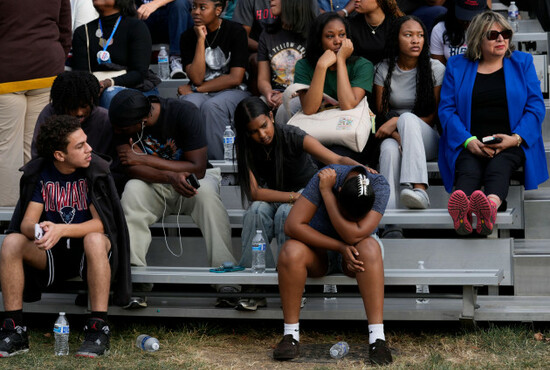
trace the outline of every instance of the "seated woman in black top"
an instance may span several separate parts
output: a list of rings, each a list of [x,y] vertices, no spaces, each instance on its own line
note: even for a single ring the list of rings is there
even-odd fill
[[[132,88],[142,91],[146,95],[158,95],[158,91],[155,86],[159,81],[149,77],[148,69],[150,62],[152,46],[151,37],[148,29],[144,22],[137,19],[135,7],[133,0],[108,0],[104,1],[94,1],[94,6],[101,17],[77,28],[74,33],[72,46],[73,55],[71,62],[74,70],[83,70],[92,72],[105,71],[124,71],[119,76],[111,78],[103,78],[99,75],[95,76],[100,80],[101,94],[99,105],[108,109],[111,99],[121,90],[125,88]]]
[[[199,108],[205,124],[208,147],[208,159],[224,159],[223,140],[223,134],[226,126],[231,124],[235,108],[240,101],[250,95],[244,83],[245,73],[248,59],[247,40],[246,32],[240,24],[220,18],[226,2],[225,0],[194,0],[191,13],[195,24],[194,28],[183,33],[180,40],[182,56],[182,64],[190,80],[190,84],[179,86],[178,91],[179,98],[191,102]]]

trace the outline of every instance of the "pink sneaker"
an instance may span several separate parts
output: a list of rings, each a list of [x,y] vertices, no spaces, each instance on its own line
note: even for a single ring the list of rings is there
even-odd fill
[[[496,204],[488,199],[484,193],[479,190],[475,190],[470,197],[470,205],[473,213],[475,213],[477,217],[477,223],[476,230],[478,234],[483,235],[489,235],[491,234],[496,220],[497,210]]]
[[[459,190],[455,190],[451,195],[448,202],[448,211],[453,221],[454,228],[459,235],[467,235],[473,232],[471,222],[471,213],[469,212],[470,204],[468,198],[463,191]]]

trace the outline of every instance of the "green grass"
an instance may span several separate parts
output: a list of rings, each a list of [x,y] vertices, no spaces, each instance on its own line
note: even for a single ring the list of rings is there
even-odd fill
[[[111,318],[111,352],[109,356],[96,359],[80,359],[73,356],[82,339],[80,332],[80,317],[71,320],[70,356],[58,357],[53,354],[54,337],[50,334],[49,321],[53,326],[54,317],[41,315],[33,318],[29,323],[31,349],[28,354],[0,360],[0,368],[28,369],[33,368],[82,369],[94,368],[147,369],[309,369],[364,369],[370,366],[357,358],[347,357],[340,361],[310,359],[306,362],[277,363],[270,358],[271,351],[281,337],[282,323],[275,321],[198,320],[168,319],[159,322],[151,319],[123,318]],[[389,344],[396,352],[391,369],[511,369],[532,368],[537,369],[550,367],[550,349],[545,341],[536,341],[533,334],[540,329],[529,328],[524,325],[484,325],[473,330],[464,330],[454,323],[425,322],[408,324],[391,322],[386,325],[386,333]],[[345,339],[353,346],[367,341],[365,322],[302,322],[301,341],[303,345],[328,344]],[[161,348],[158,352],[148,353],[139,350],[135,345],[135,339],[142,332],[159,338]],[[548,329],[542,328],[543,335],[550,335]]]

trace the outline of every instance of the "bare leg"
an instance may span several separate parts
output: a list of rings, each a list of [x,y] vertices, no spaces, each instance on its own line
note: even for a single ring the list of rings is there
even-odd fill
[[[23,262],[40,270],[46,269],[46,252],[38,248],[34,243],[25,236],[21,234],[9,234],[4,240],[0,253],[1,257],[0,262],[0,277],[4,306],[5,311],[10,311],[22,309],[23,302],[22,301],[24,285],[24,277]]]
[[[374,238],[370,237],[359,242],[356,246],[359,252],[358,259],[364,262],[365,271],[356,274],[356,278],[363,301],[369,325],[370,324],[378,324],[383,323],[384,287],[384,270],[382,256],[379,244]]]
[[[278,258],[278,273],[279,287],[283,311],[284,322],[289,324],[298,323],[300,311],[300,303],[307,276],[314,277],[323,276],[327,270],[327,260],[325,252],[312,249],[303,243],[293,239],[291,239],[284,244]]]
[[[87,263],[87,276],[89,293],[92,311],[97,311],[106,312],[108,308],[108,300],[110,288],[111,271],[108,258],[108,253],[111,248],[111,244],[109,240],[104,234],[98,233],[90,233],[84,237],[84,247]]]

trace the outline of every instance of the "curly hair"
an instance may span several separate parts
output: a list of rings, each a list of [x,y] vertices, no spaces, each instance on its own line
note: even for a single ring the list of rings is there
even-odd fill
[[[397,0],[376,0],[376,1],[378,5],[382,10],[385,15],[393,19],[396,19],[405,15],[400,9],[396,1]]]
[[[53,161],[55,151],[62,151],[67,154],[67,147],[69,143],[68,137],[74,132],[81,128],[79,121],[77,118],[67,115],[54,115],[49,118],[40,126],[36,142],[37,151],[39,156]]]
[[[305,58],[312,67],[315,67],[319,59],[325,51],[322,46],[323,30],[328,23],[334,20],[340,20],[345,27],[347,38],[351,38],[349,24],[346,19],[335,12],[327,12],[318,16],[313,23],[309,32],[306,45],[306,54]],[[346,61],[350,63],[350,58]]]
[[[436,108],[436,101],[434,93],[434,84],[430,58],[428,41],[425,39],[421,52],[418,58],[416,69],[416,94],[414,106],[412,112],[418,116],[426,116],[434,112]],[[390,111],[391,79],[400,53],[399,42],[399,36],[402,25],[409,20],[413,20],[421,25],[425,37],[427,36],[426,28],[420,19],[414,16],[409,15],[397,19],[393,25],[390,34],[385,50],[385,59],[388,64],[388,71],[384,82],[382,98],[382,110],[381,114],[386,114]]]
[[[65,71],[57,76],[52,85],[50,95],[50,101],[54,110],[57,115],[63,115],[86,105],[93,107],[98,105],[100,88],[99,82],[95,76],[85,71]]]

